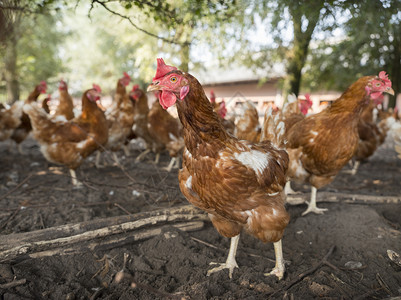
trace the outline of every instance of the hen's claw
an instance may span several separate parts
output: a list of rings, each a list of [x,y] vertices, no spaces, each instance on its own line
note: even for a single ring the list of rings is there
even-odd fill
[[[324,214],[325,211],[328,211],[328,209],[324,208],[319,208],[312,204],[312,206],[310,203],[306,202],[308,205],[308,206],[307,210],[302,213],[302,217],[303,216],[311,212],[315,213],[316,214]]]
[[[280,280],[284,277],[284,272],[285,272],[284,268],[278,267],[274,267],[276,268],[273,268],[271,272],[263,274],[266,276],[270,276],[274,275],[275,276]]]
[[[213,273],[226,269],[230,270],[229,271],[229,278],[232,279],[232,275],[235,268],[238,268],[236,261],[234,261],[230,263],[221,263],[211,262],[210,265],[219,265],[219,266],[209,270],[208,269],[207,276],[209,276]]]

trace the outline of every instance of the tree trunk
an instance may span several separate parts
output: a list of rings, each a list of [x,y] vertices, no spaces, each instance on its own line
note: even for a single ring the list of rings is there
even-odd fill
[[[283,95],[284,99],[287,99],[288,94],[294,93],[298,98],[300,88],[301,80],[301,73],[306,61],[310,39],[300,37],[302,36],[296,37],[294,34],[294,46],[290,51],[287,69],[287,75],[284,82]]]
[[[283,94],[284,103],[287,99],[288,94],[294,93],[298,98],[301,82],[302,74],[302,70],[305,64],[312,35],[320,17],[320,11],[324,3],[322,2],[317,4],[313,11],[308,9],[308,15],[301,13],[301,8],[297,5],[288,7],[292,18],[294,35],[293,46],[289,51],[287,55],[288,64],[287,65],[287,75],[284,81]],[[303,31],[302,28],[304,19],[308,20],[307,28]]]
[[[180,54],[181,60],[180,70],[187,72],[189,71],[189,62],[190,56],[189,58],[190,52],[190,44],[184,44],[181,48]]]
[[[9,38],[5,52],[4,60],[5,68],[5,74],[7,93],[7,102],[10,104],[20,99],[19,87],[19,83],[17,73],[17,41],[14,35]]]
[[[389,101],[388,108],[394,108],[395,106],[397,96],[401,89],[401,47],[400,38],[395,36],[393,43],[394,49],[394,51],[391,56],[392,56],[391,63],[391,75],[392,87],[394,90],[395,94],[394,96],[390,96]]]

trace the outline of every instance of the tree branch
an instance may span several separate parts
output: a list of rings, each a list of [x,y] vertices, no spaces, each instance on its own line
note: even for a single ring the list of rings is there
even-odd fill
[[[90,16],[90,13],[93,8],[93,3],[97,3],[107,10],[109,12],[124,19],[128,20],[131,25],[138,30],[150,36],[161,40],[167,43],[179,45],[183,46],[184,45],[188,45],[191,43],[187,42],[183,42],[181,43],[174,40],[169,39],[159,36],[148,31],[142,28],[141,28],[134,23],[131,18],[125,15],[123,15],[111,9],[107,6],[105,2],[98,0],[92,0],[91,10],[90,8],[89,14]]]

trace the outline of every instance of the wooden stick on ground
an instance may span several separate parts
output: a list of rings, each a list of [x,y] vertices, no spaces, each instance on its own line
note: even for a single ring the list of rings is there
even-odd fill
[[[321,191],[323,192],[318,192],[317,202],[341,202],[355,204],[367,204],[390,203],[401,203],[401,196],[390,196],[368,195],[359,194],[339,193],[327,192]],[[287,195],[287,203],[291,205],[297,205],[302,204],[310,200],[310,193],[306,193],[302,194]]]
[[[323,258],[317,265],[311,268],[303,273],[300,274],[294,279],[282,288],[278,290],[269,296],[272,297],[278,293],[282,291],[286,291],[296,284],[301,281],[307,276],[314,273],[317,270],[322,266],[325,265],[332,267],[334,266],[330,263],[328,261],[329,256],[333,253],[335,249],[335,245],[332,245],[326,255]]]
[[[22,285],[26,283],[26,279],[22,279],[18,280],[14,280],[8,283],[2,284],[0,284],[0,289],[5,289],[12,288],[17,286]]]
[[[0,242],[0,262],[33,257],[40,257],[57,254],[62,255],[97,249],[104,247],[111,247],[128,243],[153,236],[161,232],[162,227],[167,224],[175,225],[179,227],[183,230],[196,230],[203,227],[203,221],[208,220],[208,216],[202,211],[190,205],[175,208],[153,211],[115,217],[107,218],[75,224],[71,224],[44,229],[30,232],[14,234],[3,236]]]

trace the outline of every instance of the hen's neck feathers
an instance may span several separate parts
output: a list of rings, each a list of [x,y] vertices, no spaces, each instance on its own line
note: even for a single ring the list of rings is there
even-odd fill
[[[147,95],[143,92],[142,93],[138,100],[133,100],[137,109],[136,108],[135,113],[140,114],[144,114],[146,117],[147,119],[147,113],[149,112],[149,108]]]
[[[206,96],[202,87],[195,77],[187,73],[183,76],[188,80],[190,87],[189,92],[185,98],[177,101],[177,111],[185,132],[184,137],[187,148],[191,151],[191,148],[197,148],[199,144],[207,143],[210,144],[214,144],[217,150],[219,147],[215,144],[219,144],[223,145],[223,142],[229,140],[230,136],[225,130],[218,115],[213,110],[213,108],[210,102]]]
[[[333,103],[328,109],[331,113],[355,113],[360,114],[362,110],[365,106],[369,104],[370,99],[366,92],[365,88],[369,81],[375,77],[373,76],[366,76],[359,79],[354,83],[335,101]]]
[[[82,119],[91,120],[97,120],[97,117],[100,116],[104,117],[104,114],[101,110],[97,105],[95,101],[90,101],[87,95],[88,91],[85,91],[82,97],[82,113],[81,115]]]
[[[36,101],[40,94],[39,87],[40,86],[36,86],[35,88],[29,95],[26,102],[29,103]]]
[[[126,93],[126,87],[122,84],[121,80],[122,79],[118,80],[116,90],[116,94],[125,95]]]

